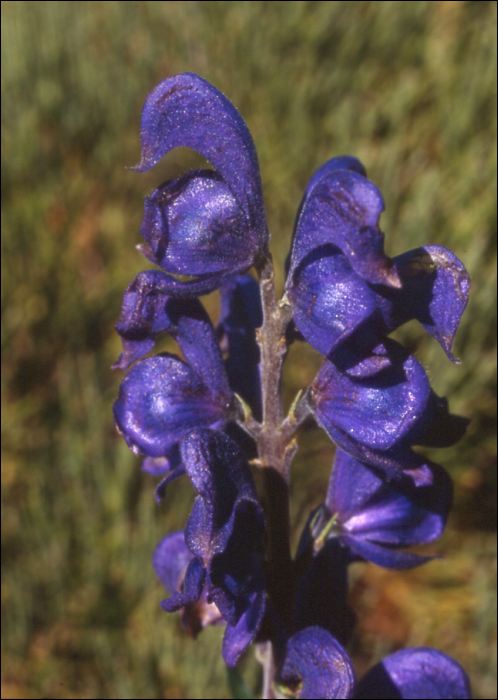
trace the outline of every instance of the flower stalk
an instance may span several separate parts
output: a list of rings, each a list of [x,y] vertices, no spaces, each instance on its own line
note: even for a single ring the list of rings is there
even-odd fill
[[[424,564],[434,557],[409,551],[410,546],[432,543],[444,530],[452,499],[452,483],[444,469],[426,459],[416,446],[445,447],[458,441],[468,421],[450,413],[447,402],[433,392],[423,365],[389,335],[401,325],[415,319],[435,338],[453,363],[452,342],[468,298],[469,278],[462,262],[442,246],[426,246],[390,259],[384,252],[384,236],[378,224],[385,203],[360,162],[350,155],[330,159],[312,175],[297,212],[283,299],[277,301],[256,149],[243,118],[225,96],[201,77],[188,73],[163,80],[147,98],[142,117],[142,159],[136,170],[143,173],[176,146],[195,148],[215,170],[194,170],[159,186],[146,200],[141,232],[145,242],[139,249],[158,269],[140,272],[125,291],[118,329],[124,348],[114,368],[128,370],[113,408],[117,429],[135,454],[144,456],[142,469],[161,478],[155,493],[159,503],[174,480],[187,476],[197,496],[184,530],[166,535],[154,551],[153,567],[170,596],[160,603],[166,612],[178,612],[193,637],[212,624],[225,625],[221,656],[231,669],[253,643],[263,667],[263,698],[471,698],[468,678],[457,662],[436,649],[410,648],[389,655],[357,682],[348,651],[355,619],[348,602],[348,569],[358,561],[369,561],[386,568],[400,570]],[[300,426],[310,416],[337,445],[327,493],[302,530],[295,558],[291,552],[290,485]],[[311,385],[298,393],[286,417],[281,402],[282,367],[290,342],[308,342],[324,356],[323,364]],[[161,333],[169,333],[177,342],[183,357],[168,353],[148,357]],[[198,297],[218,289],[221,315],[215,328]],[[250,464],[258,468],[262,493],[258,496]],[[246,273],[254,267],[258,280]]]

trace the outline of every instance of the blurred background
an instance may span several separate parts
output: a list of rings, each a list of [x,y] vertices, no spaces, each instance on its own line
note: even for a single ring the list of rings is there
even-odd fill
[[[144,198],[157,185],[202,161],[188,150],[176,150],[145,176],[124,168],[138,162],[141,105],[156,83],[184,70],[198,73],[221,89],[242,113],[253,135],[259,156],[279,287],[295,214],[306,183],[315,168],[332,156],[347,153],[359,156],[387,202],[381,222],[391,256],[427,243],[449,246],[464,262],[472,277],[471,298],[455,342],[462,365],[452,366],[439,346],[413,322],[396,334],[426,366],[436,392],[449,397],[453,410],[472,419],[462,443],[430,455],[449,470],[456,484],[455,505],[446,535],[429,550],[444,557],[411,572],[387,572],[372,565],[356,564],[351,569],[351,597],[360,619],[351,651],[359,674],[390,651],[409,645],[434,645],[462,662],[471,677],[476,698],[496,698],[496,352],[496,2],[210,2],[2,2],[2,631],[2,698],[196,698],[255,697],[259,670],[250,653],[240,667],[249,691],[235,688],[237,678],[228,679],[220,653],[222,629],[206,629],[194,643],[174,616],[158,608],[164,593],[150,565],[152,551],[165,532],[183,527],[193,502],[192,488],[181,480],[170,488],[160,508],[153,499],[154,478],[140,472],[139,463],[114,430],[111,409],[123,374],[109,370],[121,349],[113,327],[119,316],[122,293],[135,274],[151,266],[136,252]],[[317,429],[303,434],[292,474],[292,519],[297,534],[311,508],[323,500],[333,454],[331,442]],[[296,343],[285,366],[285,401],[312,380],[321,360],[316,352]],[[216,320],[217,294],[205,301]]]

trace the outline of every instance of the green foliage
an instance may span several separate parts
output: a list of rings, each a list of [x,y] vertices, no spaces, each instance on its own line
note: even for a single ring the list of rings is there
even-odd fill
[[[221,629],[206,629],[195,643],[185,635],[176,616],[164,615],[158,605],[163,593],[149,563],[153,548],[165,532],[183,526],[193,497],[187,484],[174,484],[160,509],[153,504],[153,484],[115,433],[110,410],[121,377],[109,370],[120,349],[113,330],[126,284],[148,264],[136,253],[144,194],[196,161],[190,152],[177,151],[144,177],[123,169],[139,160],[139,113],[148,91],[166,76],[185,71],[198,72],[226,93],[245,117],[258,148],[275,261],[283,270],[297,205],[312,170],[331,156],[350,152],[362,160],[387,201],[382,223],[391,255],[428,243],[448,245],[466,264],[473,280],[471,299],[455,344],[463,365],[451,367],[439,347],[412,323],[398,334],[430,370],[435,390],[449,396],[455,410],[472,418],[466,439],[456,447],[431,456],[448,467],[456,481],[456,507],[450,531],[440,545],[447,558],[405,575],[357,566],[352,593],[363,617],[354,653],[359,671],[402,644],[433,644],[463,662],[472,677],[476,697],[491,697],[494,690],[496,508],[495,504],[496,270],[496,3],[492,2],[249,2],[2,2],[2,492],[3,496],[2,641],[3,697],[140,697],[189,698],[230,697],[220,652]],[[295,468],[293,523],[302,525],[307,509],[322,498],[333,452],[321,432],[304,433]],[[320,361],[315,352],[296,345],[286,365],[288,401],[312,377]],[[249,687],[256,687],[257,664],[248,658]],[[207,304],[215,314],[216,297]]]

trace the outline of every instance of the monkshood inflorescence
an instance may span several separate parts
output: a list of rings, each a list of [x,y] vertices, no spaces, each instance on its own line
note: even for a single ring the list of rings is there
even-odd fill
[[[160,603],[165,612],[178,611],[193,637],[209,624],[225,625],[221,655],[231,669],[252,643],[264,668],[263,698],[470,698],[469,680],[460,665],[441,652],[430,648],[408,648],[389,655],[357,681],[347,649],[355,619],[347,601],[349,564],[365,560],[394,570],[418,566],[432,557],[411,552],[409,547],[432,542],[442,534],[452,502],[452,481],[441,467],[425,459],[415,446],[443,447],[455,443],[465,431],[466,420],[449,414],[447,402],[433,392],[422,364],[389,335],[402,324],[415,318],[435,338],[453,363],[452,342],[468,297],[469,279],[463,264],[446,248],[428,245],[389,259],[378,222],[385,202],[358,159],[346,155],[329,160],[313,174],[297,212],[283,298],[277,302],[258,162],[253,139],[237,110],[215,87],[194,74],[182,74],[163,81],[147,98],[141,119],[142,159],[135,171],[146,172],[174,147],[189,147],[201,153],[215,169],[198,169],[166,182],[146,198],[139,250],[158,268],[139,273],[126,290],[117,329],[124,348],[115,368],[128,369],[113,409],[117,428],[135,454],[144,456],[143,470],[162,477],[155,492],[159,501],[169,483],[186,474],[198,496],[184,530],[167,534],[154,551],[153,566],[170,596]],[[314,419],[338,446],[326,495],[309,517],[293,558],[290,551],[289,484],[299,425]],[[299,394],[285,417],[280,394],[281,367],[291,342],[309,342],[325,359],[313,383]],[[198,297],[219,289],[221,316],[214,327]],[[176,339],[183,358],[169,352],[146,357],[162,332]],[[256,490],[253,472],[260,471],[260,494]]]

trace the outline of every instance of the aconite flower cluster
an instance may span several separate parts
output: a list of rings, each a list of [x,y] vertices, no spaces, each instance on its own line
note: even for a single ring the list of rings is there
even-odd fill
[[[194,148],[213,165],[165,182],[146,198],[139,249],[155,267],[138,274],[125,291],[118,328],[124,349],[115,367],[126,370],[113,411],[117,428],[135,454],[143,456],[143,469],[161,477],[155,493],[158,500],[178,477],[189,479],[197,496],[184,530],[167,534],[153,553],[153,565],[169,596],[160,605],[167,612],[178,611],[193,637],[209,624],[225,625],[221,655],[231,668],[252,643],[264,668],[263,697],[330,698],[470,698],[468,677],[456,661],[434,648],[409,648],[396,651],[357,680],[348,651],[355,615],[348,605],[348,566],[364,560],[392,569],[415,567],[432,558],[409,550],[413,546],[432,542],[442,534],[453,498],[450,476],[413,447],[451,445],[461,437],[467,421],[449,413],[447,402],[433,392],[423,365],[390,335],[396,328],[415,318],[455,362],[451,345],[468,298],[469,279],[463,264],[446,248],[432,244],[391,258],[386,255],[379,220],[384,207],[383,197],[356,157],[333,157],[313,174],[298,209],[282,299],[276,299],[257,152],[245,122],[228,99],[204,79],[189,73],[167,78],[147,96],[141,123],[142,159],[135,171],[146,172],[174,147]],[[294,557],[290,548],[289,490],[299,425],[314,419],[337,445],[329,486],[321,505],[310,514]],[[282,363],[292,342],[309,342],[324,358],[316,379],[297,396],[287,416],[283,413],[280,390]],[[181,354],[152,354],[157,336],[166,333],[176,339]],[[198,297],[219,290],[220,313],[214,326]],[[258,492],[253,477],[260,471]]]

